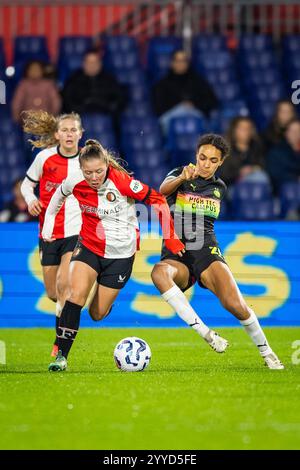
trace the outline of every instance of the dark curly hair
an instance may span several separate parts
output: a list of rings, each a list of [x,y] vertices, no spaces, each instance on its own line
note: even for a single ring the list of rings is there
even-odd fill
[[[220,135],[214,134],[206,134],[202,136],[201,136],[198,142],[196,152],[198,153],[199,150],[201,146],[206,145],[212,145],[218,149],[221,153],[221,159],[223,160],[229,156],[230,151],[230,147],[226,140]]]

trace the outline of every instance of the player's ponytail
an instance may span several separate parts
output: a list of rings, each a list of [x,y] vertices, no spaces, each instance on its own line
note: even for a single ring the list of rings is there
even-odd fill
[[[83,130],[80,116],[76,113],[64,114],[57,117],[54,116],[45,111],[39,110],[22,111],[23,127],[24,132],[36,138],[27,140],[33,145],[31,146],[38,148],[48,148],[56,145],[60,142],[55,137],[55,133],[57,132],[60,122],[66,119],[72,119],[78,122],[81,130]]]
[[[116,169],[125,173],[130,174],[124,167],[127,163],[120,158],[114,156],[111,152],[104,148],[100,142],[94,139],[88,139],[85,143],[84,147],[80,150],[79,157],[79,161],[81,166],[83,162],[93,158],[98,158],[102,160],[107,166],[111,166]]]

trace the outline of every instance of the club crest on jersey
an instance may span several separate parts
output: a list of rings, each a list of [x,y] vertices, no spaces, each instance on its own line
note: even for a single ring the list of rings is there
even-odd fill
[[[136,180],[132,180],[130,184],[130,186],[131,190],[135,193],[137,193],[143,190],[143,185],[139,182],[141,181]]]
[[[214,197],[220,198],[221,196],[220,192],[216,187],[213,192],[213,194],[216,196]]]
[[[106,195],[106,199],[110,202],[114,202],[116,199],[116,195],[111,191],[109,191]]]

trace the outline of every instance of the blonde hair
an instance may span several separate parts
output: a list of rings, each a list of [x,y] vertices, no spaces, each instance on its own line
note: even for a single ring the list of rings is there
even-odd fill
[[[38,110],[22,111],[23,123],[23,128],[24,132],[32,135],[36,138],[27,140],[36,148],[47,148],[58,144],[59,142],[54,135],[57,131],[61,122],[66,119],[71,119],[77,121],[81,130],[83,131],[82,123],[79,114],[75,113],[63,114],[56,117],[46,111]]]
[[[120,158],[116,158],[113,154],[102,146],[100,142],[94,139],[88,139],[85,143],[84,147],[80,150],[79,157],[80,166],[84,160],[86,161],[92,158],[98,158],[102,160],[107,166],[111,166],[116,169],[129,175],[132,174],[126,170],[123,165],[127,165],[127,162]]]

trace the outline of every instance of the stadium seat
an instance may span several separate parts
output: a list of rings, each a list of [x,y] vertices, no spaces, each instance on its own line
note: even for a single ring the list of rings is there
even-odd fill
[[[193,37],[192,46],[193,55],[194,55],[200,52],[205,52],[209,51],[213,52],[218,51],[227,51],[226,40],[223,35],[215,34],[207,34],[203,33]]]
[[[110,53],[119,53],[138,52],[138,48],[136,40],[134,37],[123,35],[117,35],[115,36],[110,36],[104,37],[105,49]]]
[[[204,118],[191,116],[187,115],[171,119],[170,124],[169,132],[167,138],[167,148],[172,151],[173,150],[186,150],[191,147],[188,143],[190,138],[197,137],[206,131],[206,122]]]
[[[149,72],[150,76],[152,82],[156,81],[163,77],[167,72],[169,68],[171,56],[175,50],[182,48],[182,39],[177,37],[171,36],[166,37],[154,37],[149,40],[147,56],[147,68]]]
[[[193,62],[195,66],[198,70],[204,74],[210,70],[217,70],[221,71],[225,69],[234,69],[234,64],[233,57],[229,51],[217,51],[212,53],[210,52],[203,52],[196,54],[193,58]]]
[[[84,114],[81,116],[84,129],[89,132],[95,132],[99,133],[106,132],[110,132],[113,130],[112,119],[109,115],[98,113],[94,113],[96,114]]]
[[[114,76],[120,84],[131,86],[139,86],[143,85],[146,86],[148,85],[146,76],[145,75],[144,71],[140,68],[127,69],[123,69],[119,68],[121,69],[116,69],[112,72]]]
[[[272,40],[271,36],[263,34],[254,34],[248,33],[250,34],[243,34],[240,39],[238,48],[240,52],[247,54],[247,53],[255,51],[258,52],[262,52],[273,48]]]
[[[138,135],[158,133],[160,132],[158,122],[156,118],[150,116],[138,118],[138,117],[133,116],[127,118],[122,121],[121,126],[121,131],[123,135],[129,134],[134,135],[134,134]]]
[[[136,69],[139,67],[139,58],[136,52],[135,51],[131,52],[127,52],[125,55],[123,52],[115,52],[112,54],[107,54],[104,59],[104,64],[106,68],[113,71],[117,70]]]
[[[234,101],[230,101],[223,103],[222,109],[212,111],[210,117],[208,126],[211,132],[219,133],[223,134],[226,133],[231,120],[238,116],[249,116],[249,110],[245,101],[241,100],[236,100]]]
[[[82,119],[83,127],[85,130],[82,140],[83,142],[88,139],[95,139],[99,140],[104,147],[114,151],[118,151],[118,147],[114,130],[111,117],[107,115],[98,113],[96,114],[86,114],[82,115]]]
[[[128,161],[133,168],[138,169],[146,169],[154,171],[162,165],[166,165],[166,157],[164,153],[161,149],[157,149],[150,151],[137,151],[133,154],[128,157]]]
[[[282,58],[284,74],[285,72],[286,83],[290,90],[291,84],[294,80],[298,80],[300,76],[300,35],[288,35],[283,38]]]
[[[274,209],[274,204],[273,200],[269,200],[265,201],[246,201],[240,202],[234,206],[234,211],[233,215],[236,220],[263,221],[268,220],[272,220],[275,218]]]
[[[153,115],[153,111],[150,103],[148,102],[144,102],[142,103],[130,103],[123,113],[122,114],[122,120],[125,120],[130,117],[135,117],[142,118]]]
[[[265,183],[255,182],[251,182],[243,181],[236,184],[233,189],[233,198],[232,196],[233,201],[263,201],[272,198],[272,190],[270,185]]]
[[[161,136],[157,133],[153,134],[146,134],[142,135],[138,134],[131,134],[133,135],[127,134],[126,136],[122,136],[122,149],[127,157],[125,158],[130,158],[135,152],[142,151],[150,151],[157,150],[162,148]]]
[[[37,59],[45,62],[49,62],[49,53],[48,51],[46,37],[42,36],[16,36],[14,43],[14,64],[22,62],[23,64],[31,60]]]
[[[184,164],[194,159],[197,143],[201,134],[206,132],[207,126],[206,120],[200,117],[186,116],[174,118],[170,121],[169,133],[167,137],[166,148],[170,155],[173,167]]]
[[[290,211],[295,211],[300,210],[300,183],[295,181],[296,182],[289,182],[285,183],[281,186],[280,193],[280,200],[281,210],[280,215],[283,219],[288,215]]]
[[[61,86],[63,85],[66,80],[73,72],[81,67],[84,54],[88,50],[93,46],[93,41],[92,37],[88,36],[68,36],[59,38],[58,52],[59,50],[58,57],[57,65],[58,73],[58,79]]]
[[[157,190],[158,190],[162,182],[166,176],[169,170],[169,167],[162,165],[155,170],[156,171],[151,171],[150,172],[148,168],[144,169],[142,168],[137,169],[134,176],[151,187]]]

